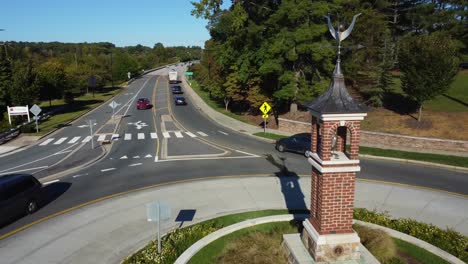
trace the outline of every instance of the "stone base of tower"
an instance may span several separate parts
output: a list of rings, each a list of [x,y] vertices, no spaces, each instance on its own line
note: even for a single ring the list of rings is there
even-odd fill
[[[357,233],[335,234],[320,235],[307,218],[303,223],[304,228],[302,234],[302,241],[305,247],[309,252],[316,263],[323,263],[330,262],[360,260],[360,253],[359,251],[360,239]]]

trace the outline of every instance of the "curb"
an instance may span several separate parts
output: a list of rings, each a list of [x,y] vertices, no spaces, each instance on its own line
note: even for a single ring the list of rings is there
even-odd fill
[[[451,263],[464,264],[464,262],[447,252],[435,246],[417,238],[395,230],[389,228],[374,224],[353,219],[353,223],[356,223],[368,227],[385,231],[387,233],[392,237],[397,238],[404,241],[417,246],[430,252],[434,254]]]
[[[441,168],[448,169],[456,171],[464,172],[468,172],[468,168],[449,165],[434,163],[422,161],[403,159],[396,158],[390,157],[378,156],[363,154],[359,154],[359,157],[361,157],[369,159],[373,159],[384,160],[400,162],[410,164],[425,165],[425,166]]]

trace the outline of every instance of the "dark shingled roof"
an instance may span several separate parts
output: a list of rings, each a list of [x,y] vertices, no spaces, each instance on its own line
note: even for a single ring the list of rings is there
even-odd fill
[[[340,62],[338,61],[335,67],[333,74],[331,83],[328,89],[321,95],[313,101],[305,105],[310,110],[317,113],[324,114],[335,114],[358,113],[365,113],[367,112],[365,107],[357,103],[353,99],[349,94],[345,86],[344,77],[341,71]]]

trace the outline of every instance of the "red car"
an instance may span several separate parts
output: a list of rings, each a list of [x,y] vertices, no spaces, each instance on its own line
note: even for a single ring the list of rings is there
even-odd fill
[[[152,104],[151,106],[149,99],[145,98],[139,98],[137,102],[137,107],[138,111],[140,109],[147,109],[151,108]]]

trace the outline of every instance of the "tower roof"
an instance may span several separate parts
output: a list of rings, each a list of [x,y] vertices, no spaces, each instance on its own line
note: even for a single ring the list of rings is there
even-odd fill
[[[306,104],[307,108],[312,111],[317,113],[324,114],[336,114],[359,113],[367,113],[366,108],[362,105],[356,102],[349,94],[345,86],[344,76],[341,71],[340,60],[338,60],[334,70],[330,86],[325,92],[313,101]]]

